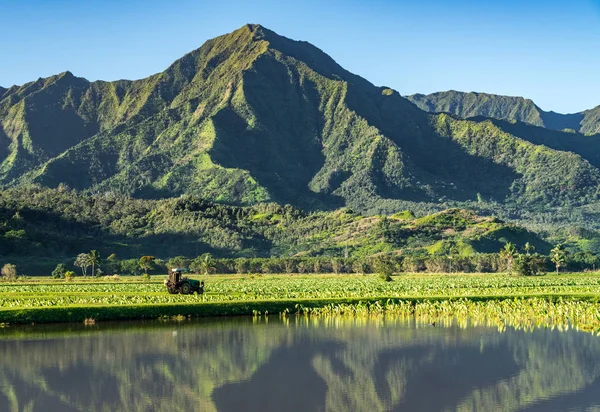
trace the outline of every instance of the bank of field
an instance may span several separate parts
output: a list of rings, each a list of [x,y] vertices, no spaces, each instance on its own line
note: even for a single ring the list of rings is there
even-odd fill
[[[154,277],[150,282],[120,281],[41,281],[25,283],[0,283],[0,323],[80,322],[87,318],[98,320],[153,319],[165,316],[200,316],[286,314],[298,313],[315,315],[334,314],[388,314],[436,317],[463,316],[484,318],[500,322],[504,319],[521,317],[523,321],[540,323],[557,321],[590,330],[600,330],[600,274],[569,274],[534,277],[516,277],[504,275],[411,275],[395,276],[392,282],[385,282],[375,276],[349,275],[268,275],[208,276],[205,295],[169,295],[162,283],[163,277]]]

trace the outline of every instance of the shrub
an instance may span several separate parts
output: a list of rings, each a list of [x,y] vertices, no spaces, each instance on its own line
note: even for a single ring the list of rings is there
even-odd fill
[[[64,277],[66,281],[71,281],[74,276],[75,276],[75,272],[71,271],[67,271],[64,273]]]
[[[58,264],[51,274],[52,278],[58,279],[60,278],[64,278],[65,273],[67,272],[67,268],[65,264],[61,263],[59,264]]]
[[[1,273],[4,278],[9,281],[13,281],[17,279],[17,274],[16,265],[8,263],[3,266],[1,270]]]

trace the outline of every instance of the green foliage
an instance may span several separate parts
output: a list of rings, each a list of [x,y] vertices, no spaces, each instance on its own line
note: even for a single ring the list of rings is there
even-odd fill
[[[236,276],[232,277],[214,276],[207,283],[210,291],[202,295],[169,295],[161,281],[140,282],[138,277],[132,282],[91,280],[65,283],[51,282],[0,284],[0,322],[45,322],[80,321],[90,317],[97,320],[136,319],[155,319],[163,315],[209,316],[228,314],[251,314],[255,311],[274,313],[338,314],[357,315],[382,314],[411,315],[414,307],[437,316],[443,313],[451,317],[468,307],[474,308],[469,313],[482,319],[493,314],[481,306],[501,306],[503,319],[514,318],[521,312],[530,323],[534,314],[544,315],[543,321],[547,322],[557,316],[581,327],[593,327],[597,330],[599,324],[597,295],[600,279],[598,275],[577,274],[569,276],[517,277],[481,275],[406,276],[394,278],[394,282],[383,282],[376,276]],[[521,306],[529,299],[536,300],[531,305]],[[494,315],[492,324],[499,325]]]
[[[545,262],[543,257],[537,254],[519,254],[516,258],[514,262],[514,268],[517,274],[523,276],[534,276],[539,275],[543,271],[545,266]]]
[[[567,260],[568,252],[565,248],[563,244],[557,244],[550,252],[550,258],[551,262],[555,264],[557,274],[561,267],[565,266]]]
[[[480,116],[502,120],[522,122],[537,126],[574,133],[578,132],[591,134],[600,132],[600,117],[596,115],[598,108],[575,114],[561,114],[553,112],[546,112],[541,109],[530,100],[519,97],[504,96],[482,93],[466,93],[454,91],[447,91],[427,95],[415,94],[407,98],[423,110],[431,112],[442,112],[454,114],[462,118],[468,118]]]
[[[88,255],[89,262],[92,267],[91,273],[92,277],[96,275],[96,266],[99,266],[101,262],[101,258],[99,252],[96,250],[92,250]]]
[[[499,253],[499,257],[504,260],[509,274],[511,274],[515,259],[518,257],[518,252],[514,244],[508,241]]]
[[[390,258],[386,256],[379,256],[374,259],[374,269],[378,276],[383,280],[387,282],[392,281],[392,276],[394,272],[394,266]]]
[[[81,254],[81,250],[97,250],[99,255],[109,256],[100,263],[105,274],[142,274],[139,256],[154,256],[165,260],[173,267],[189,267],[193,258],[208,252],[216,258],[317,257],[327,257],[317,265],[331,267],[333,258],[367,258],[371,255],[401,250],[403,255],[421,254],[428,248],[443,241],[437,254],[453,253],[465,258],[480,253],[496,253],[507,240],[522,245],[527,241],[537,245],[541,253],[548,253],[550,246],[533,233],[495,218],[479,216],[469,211],[452,209],[427,217],[404,219],[383,216],[367,217],[342,209],[330,212],[304,212],[295,208],[271,203],[245,207],[223,205],[192,197],[148,201],[125,197],[98,195],[92,196],[72,191],[64,192],[36,187],[5,190],[0,197],[0,253],[16,263],[28,274],[47,274],[60,262],[66,262],[72,269],[73,259],[77,255],[75,269],[86,275],[91,267],[88,253]],[[1,235],[12,230],[22,230],[28,235],[17,243]],[[151,273],[164,273],[167,264],[157,262]],[[279,273],[286,271],[286,266],[268,268]],[[353,264],[344,262],[342,271],[349,272]],[[311,261],[301,268],[305,271],[315,263]],[[295,270],[301,270],[292,262]]]
[[[212,273],[216,270],[215,263],[214,259],[210,253],[206,253],[201,256],[199,256],[190,262],[189,267],[193,272],[201,274],[206,276]]]
[[[66,271],[67,273],[67,268],[65,264],[63,263],[59,263],[53,271],[51,275],[54,279],[64,278]]]
[[[91,266],[93,265],[92,258],[90,254],[84,253],[80,253],[75,260],[74,264],[75,266],[80,268],[84,277],[87,276],[87,269]]]
[[[190,259],[185,257],[186,256],[177,256],[172,258],[167,261],[167,267],[168,269],[177,268],[188,268],[190,265],[191,261]]]
[[[143,273],[147,275],[150,270],[153,266],[154,265],[155,257],[153,256],[142,256],[139,260],[139,264],[140,268],[145,272]]]

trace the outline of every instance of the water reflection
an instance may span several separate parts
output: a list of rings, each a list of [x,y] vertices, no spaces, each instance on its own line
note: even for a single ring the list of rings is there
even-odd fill
[[[503,333],[484,327],[422,327],[409,320],[355,320],[347,318],[318,319],[293,318],[285,321],[274,319],[256,322],[249,319],[210,320],[177,324],[169,323],[100,324],[91,330],[80,327],[14,327],[0,331],[0,411],[240,411],[380,411],[431,411],[464,410],[543,411],[590,410],[600,406],[600,349],[600,338],[585,333],[542,330],[526,332],[509,329]]]
[[[390,349],[382,352],[374,369],[375,384],[382,399],[395,411],[434,411],[455,410],[462,399],[475,391],[511,378],[519,372],[519,368],[514,359],[509,345],[503,342],[482,349],[470,346],[452,347],[445,349],[439,345],[419,346],[402,349]],[[403,371],[404,392],[397,403],[392,399],[386,376],[392,371]]]
[[[327,356],[335,353],[342,345],[334,341],[311,342],[305,339],[301,338],[290,345],[275,349],[267,362],[259,368],[248,381],[229,383],[215,389],[213,396],[218,411],[262,411],[266,410],[279,411],[318,411],[325,410],[326,402],[327,382],[319,375],[311,364],[313,359],[319,354]]]

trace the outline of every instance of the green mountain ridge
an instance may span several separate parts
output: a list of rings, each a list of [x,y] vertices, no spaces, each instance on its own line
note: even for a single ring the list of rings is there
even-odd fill
[[[166,198],[186,194],[225,204],[248,205],[270,201],[311,210],[332,210],[346,205],[366,214],[392,213],[417,206],[432,211],[458,204],[476,205],[485,201],[534,211],[542,207],[576,206],[597,202],[600,179],[597,157],[588,149],[596,143],[579,135],[542,129],[532,132],[509,123],[483,119],[464,120],[444,114],[428,114],[393,90],[376,86],[342,68],[334,60],[312,44],[287,39],[259,25],[247,25],[231,33],[208,41],[202,47],[182,57],[161,73],[137,81],[91,82],[66,73],[5,90],[0,103],[0,186],[24,186],[34,183],[53,188],[65,185],[84,192],[125,194],[140,198]]]
[[[480,116],[502,120],[517,121],[556,130],[573,130],[588,135],[600,133],[600,106],[582,112],[570,114],[562,114],[551,111],[547,112],[538,107],[532,100],[521,97],[507,96],[473,92],[462,92],[452,90],[444,92],[438,92],[427,95],[416,94],[405,97],[423,110],[429,112],[454,114],[462,118],[468,118]]]

